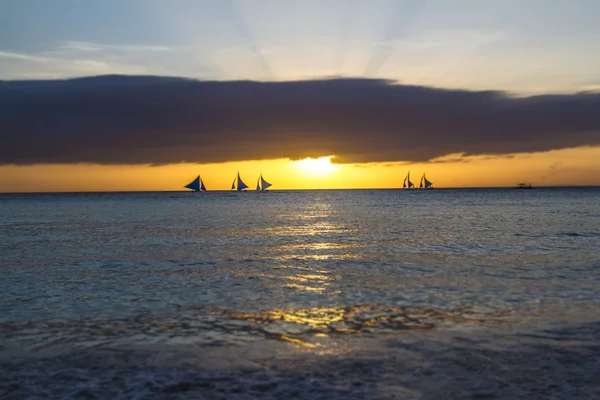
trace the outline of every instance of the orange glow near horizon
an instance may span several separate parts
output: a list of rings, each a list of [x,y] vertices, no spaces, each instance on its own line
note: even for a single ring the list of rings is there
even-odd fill
[[[424,171],[435,188],[469,187],[510,187],[519,182],[530,182],[535,186],[600,185],[600,147],[584,147],[539,153],[492,157],[488,156],[463,157],[450,155],[427,163],[394,163],[340,164],[330,163],[333,156],[298,160],[281,159],[271,160],[233,162],[214,164],[174,164],[161,166],[139,165],[91,165],[87,164],[65,165],[0,166],[0,192],[59,192],[88,191],[159,191],[186,190],[182,187],[200,174],[208,190],[229,190],[238,170],[245,183],[252,189],[261,172],[267,181],[273,184],[271,190],[308,189],[384,188],[400,188],[405,175],[410,169],[412,181],[417,184]]]

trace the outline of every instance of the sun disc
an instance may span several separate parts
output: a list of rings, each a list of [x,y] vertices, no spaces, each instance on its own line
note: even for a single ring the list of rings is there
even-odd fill
[[[331,163],[332,156],[325,157],[313,158],[308,158],[294,162],[295,166],[299,169],[304,173],[317,176],[327,175],[333,172],[337,169],[336,165]]]

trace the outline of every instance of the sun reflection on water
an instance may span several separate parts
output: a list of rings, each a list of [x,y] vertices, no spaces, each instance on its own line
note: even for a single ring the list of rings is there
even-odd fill
[[[431,308],[387,307],[368,305],[354,305],[338,307],[317,307],[302,309],[272,309],[256,313],[226,312],[230,318],[247,321],[262,326],[269,335],[292,337],[296,338],[325,337],[337,333],[368,333],[374,330],[384,331],[407,330],[427,330],[442,326],[450,326],[458,324],[479,325],[492,323],[505,319],[511,315],[510,311],[504,310],[489,310],[483,313],[477,310],[466,308],[450,310],[440,310]]]
[[[345,233],[349,234],[354,232],[355,230],[340,224],[334,224],[323,222],[316,223],[313,223],[309,225],[291,225],[266,228],[261,233],[273,236],[295,236],[293,237],[312,236],[326,234]]]

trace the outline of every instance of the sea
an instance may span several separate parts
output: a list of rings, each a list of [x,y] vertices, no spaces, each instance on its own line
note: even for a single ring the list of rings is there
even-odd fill
[[[474,399],[600,399],[600,187],[528,189],[338,190],[247,192],[150,192],[122,193],[0,194],[0,397],[4,399]]]

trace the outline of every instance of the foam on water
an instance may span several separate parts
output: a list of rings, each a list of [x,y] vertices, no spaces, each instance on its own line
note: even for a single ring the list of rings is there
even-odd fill
[[[539,399],[557,398],[586,399],[597,398],[600,394],[597,377],[600,372],[600,324],[587,323],[567,328],[532,328],[490,329],[485,327],[464,329],[403,331],[400,335],[389,332],[383,335],[346,335],[337,338],[315,337],[310,345],[302,341],[282,341],[268,335],[245,344],[239,343],[234,346],[206,346],[173,340],[169,343],[124,343],[110,346],[100,344],[81,348],[45,350],[4,359],[0,365],[2,398],[45,398],[54,397],[113,398],[331,398],[460,399],[469,398],[512,399],[516,398]]]

